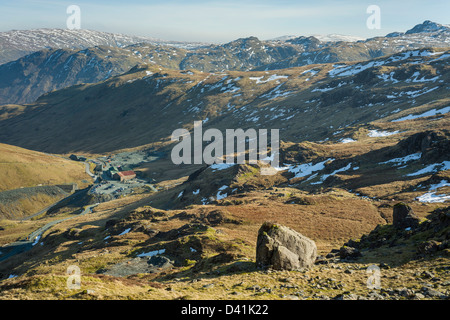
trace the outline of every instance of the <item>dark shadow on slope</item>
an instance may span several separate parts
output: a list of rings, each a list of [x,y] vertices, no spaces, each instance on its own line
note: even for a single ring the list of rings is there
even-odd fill
[[[413,260],[431,260],[443,256],[450,257],[450,207],[443,207],[435,210],[423,221],[415,228],[400,228],[396,227],[392,224],[382,225],[378,225],[373,231],[357,240],[350,240],[345,243],[343,247],[347,247],[354,248],[361,252],[361,257],[341,259],[337,261],[380,264],[395,267],[403,265]]]
[[[217,278],[224,275],[230,275],[254,272],[258,270],[255,263],[251,261],[241,260],[239,256],[233,253],[220,253],[211,257],[201,259],[190,268],[182,271],[168,274],[163,274],[159,277],[155,278],[155,281],[164,281],[182,277],[184,281],[191,281],[195,279],[208,279]]]

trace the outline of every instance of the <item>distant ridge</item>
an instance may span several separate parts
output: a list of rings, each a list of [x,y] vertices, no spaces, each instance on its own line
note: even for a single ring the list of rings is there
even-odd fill
[[[149,37],[134,36],[81,29],[79,30],[59,29],[41,28],[43,29],[21,30],[13,30],[5,32],[0,32],[0,64],[15,60],[27,54],[44,49],[83,49],[91,47],[104,45],[115,47],[123,47],[134,44],[141,43],[147,43],[157,45],[166,45],[183,48],[192,48],[204,45],[206,43],[183,42],[163,40]]]

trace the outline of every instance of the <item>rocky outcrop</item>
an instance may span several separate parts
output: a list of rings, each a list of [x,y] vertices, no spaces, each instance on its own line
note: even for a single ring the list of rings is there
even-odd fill
[[[162,255],[157,255],[150,257],[137,257],[133,259],[118,263],[114,265],[107,269],[100,269],[97,273],[118,277],[125,277],[142,273],[156,273],[172,268],[174,264],[170,259]]]
[[[314,241],[295,231],[287,227],[274,224],[266,221],[261,227],[258,233],[256,253],[256,262],[259,267],[271,267],[277,270],[295,270],[303,268],[310,268],[314,263],[317,257],[317,248]]]
[[[403,203],[399,203],[394,206],[393,211],[393,222],[394,228],[398,229],[413,228],[417,228],[419,225],[420,220],[418,216],[416,216],[411,208],[407,205]]]
[[[421,153],[421,163],[438,163],[447,160],[450,149],[449,132],[433,131],[428,130],[414,134],[398,143],[397,148],[398,152],[396,156],[399,157],[419,152]]]
[[[363,235],[359,240],[349,240],[339,249],[334,249],[324,257],[318,257],[316,264],[324,265],[338,261],[337,256],[342,260],[349,260],[356,259],[361,256],[363,251],[370,250],[374,250],[383,246],[387,248],[391,248],[408,244],[414,246],[416,250],[416,254],[414,258],[424,258],[435,255],[450,257],[450,233],[448,232],[450,225],[450,206],[436,209],[420,223],[418,217],[414,214],[409,206],[403,203],[400,203],[394,206],[394,224],[379,225],[367,235]],[[416,239],[427,239],[419,243]]]
[[[362,255],[358,249],[353,247],[346,246],[342,246],[339,251],[339,255],[341,259],[354,259],[362,256]]]

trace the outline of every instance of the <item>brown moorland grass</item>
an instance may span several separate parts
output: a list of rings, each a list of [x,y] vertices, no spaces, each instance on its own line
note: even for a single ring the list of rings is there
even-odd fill
[[[352,235],[356,238],[370,231],[378,224],[386,224],[383,212],[391,220],[392,209],[387,202],[369,201],[338,191],[315,195],[310,195],[286,188],[278,188],[272,191],[250,193],[246,199],[247,203],[239,206],[194,206],[190,209],[183,210],[165,211],[166,218],[151,222],[154,228],[162,232],[172,230],[192,221],[176,218],[183,211],[194,216],[216,210],[226,212],[233,218],[240,220],[240,224],[225,223],[216,226],[205,234],[209,237],[209,245],[217,244],[220,249],[225,243],[236,244],[244,258],[209,269],[212,273],[197,273],[189,266],[180,266],[165,272],[153,274],[140,274],[123,278],[95,274],[98,269],[130,258],[130,253],[141,247],[146,253],[152,245],[143,233],[133,231],[121,236],[114,235],[107,241],[103,239],[108,233],[103,224],[109,219],[127,218],[126,223],[134,223],[141,213],[159,211],[149,207],[142,207],[131,211],[115,210],[124,199],[101,205],[91,214],[65,222],[46,233],[52,234],[52,238],[43,238],[44,245],[34,248],[19,267],[10,267],[17,274],[26,274],[17,278],[5,280],[1,283],[4,298],[28,299],[37,297],[54,299],[211,299],[288,299],[300,291],[304,297],[318,299],[324,295],[331,298],[345,292],[367,295],[369,291],[366,286],[367,277],[366,270],[369,265],[382,262],[392,264],[392,269],[382,269],[382,288],[395,288],[408,287],[419,291],[421,280],[415,274],[432,269],[442,279],[449,278],[439,269],[447,264],[449,259],[439,258],[421,261],[411,260],[413,247],[401,246],[402,254],[398,248],[383,247],[364,254],[364,258],[355,262],[347,262],[315,267],[311,270],[300,272],[276,271],[269,273],[258,271],[253,264],[257,230],[263,221],[269,220],[286,225],[314,239],[322,254],[339,247]],[[67,276],[64,272],[70,264],[78,264],[82,271],[82,289],[71,291],[65,287]],[[436,206],[411,203],[414,211],[423,218]],[[71,228],[82,230],[86,237],[75,240],[60,237]],[[301,198],[310,204],[306,205],[286,203],[288,199],[297,199]],[[247,290],[256,284],[263,288],[271,288],[271,292]],[[281,286],[288,277],[293,289]],[[92,294],[85,294],[87,289],[93,290]],[[212,250],[205,258],[215,254]],[[204,286],[213,284],[209,289]],[[191,279],[198,279],[194,284]]]
[[[27,187],[41,185],[51,185],[60,184],[77,183],[80,188],[88,185],[82,180],[90,181],[91,179],[85,172],[84,164],[68,160],[55,156],[0,143],[0,191],[16,189],[22,187]]]

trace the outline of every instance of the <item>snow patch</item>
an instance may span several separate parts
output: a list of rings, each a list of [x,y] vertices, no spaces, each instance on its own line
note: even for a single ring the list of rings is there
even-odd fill
[[[383,162],[378,163],[381,164],[385,164],[394,163],[397,165],[405,164],[406,163],[410,161],[417,160],[419,160],[421,157],[422,153],[418,152],[420,153],[417,153],[405,156],[405,157],[396,158]]]
[[[428,191],[433,191],[443,187],[450,186],[450,183],[446,180],[441,180],[438,184],[430,185],[430,186]]]
[[[222,191],[223,191],[229,187],[227,185],[223,185],[223,186],[219,188],[216,196],[216,199],[219,200],[226,198],[228,196],[227,193],[223,193],[222,195]]]
[[[398,131],[390,132],[386,131],[370,130],[369,131],[368,137],[384,137],[397,134],[400,132]]]
[[[213,164],[209,167],[213,170],[213,172],[222,170],[227,169],[235,165],[235,163],[230,163],[232,164],[226,163],[221,163],[217,164]]]
[[[323,170],[325,167],[325,163],[329,161],[333,161],[336,159],[330,158],[315,164],[311,163],[313,162],[309,163],[303,164],[292,167],[290,167],[288,171],[295,174],[294,178],[305,177],[317,171]]]
[[[418,171],[413,173],[407,174],[407,176],[415,176],[429,173],[433,173],[439,171],[441,171],[450,170],[450,161],[443,161],[445,162],[434,164],[428,165],[428,166]]]
[[[260,80],[264,78],[264,76],[256,77],[249,77],[250,80],[256,81],[256,84],[266,83],[268,82],[277,80],[282,79],[286,79],[289,77],[287,76],[281,76],[274,74],[275,75],[271,75],[267,80]]]
[[[348,165],[342,168],[338,169],[333,172],[329,174],[326,174],[321,177],[321,182],[325,181],[328,177],[332,176],[338,173],[347,171],[351,168],[352,164],[353,163],[349,163]],[[319,183],[314,183],[317,184]]]
[[[380,66],[394,62],[401,61],[405,60],[412,57],[422,57],[431,56],[436,53],[426,50],[414,50],[400,53],[392,56],[386,59],[382,59],[365,63],[358,63],[351,65],[333,65],[334,69],[329,71],[329,75],[333,77],[336,76],[348,76],[355,75],[367,69]]]
[[[444,194],[438,194],[435,192],[431,192],[436,190],[440,188],[450,186],[450,183],[446,180],[441,180],[439,183],[431,185],[430,186],[428,190],[429,192],[428,192],[423,195],[416,198],[417,200],[421,202],[432,203],[437,203],[444,202],[448,200],[450,200],[450,195]]]
[[[160,249],[162,250],[157,250],[146,253],[143,253],[136,256],[138,257],[150,257],[158,255],[165,253],[165,249]]]
[[[340,140],[340,142],[345,144],[348,143],[352,143],[357,141],[351,138],[344,138]]]
[[[450,195],[444,194],[437,194],[434,192],[430,193],[427,193],[423,195],[416,198],[419,202],[430,203],[441,203],[450,200]]]
[[[124,235],[130,232],[131,230],[131,228],[128,228],[121,233],[118,235],[120,236]]]
[[[396,122],[408,120],[411,120],[419,118],[433,116],[446,114],[446,113],[450,112],[450,106],[444,108],[437,110],[438,109],[433,109],[428,111],[421,114],[415,115],[410,115],[394,120],[390,121],[392,122]]]

